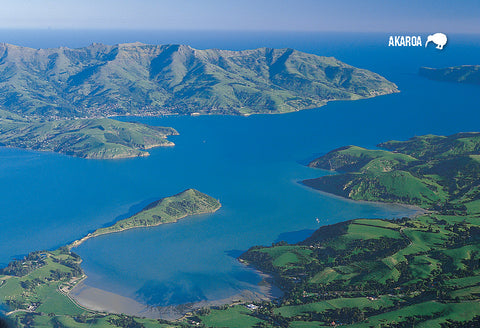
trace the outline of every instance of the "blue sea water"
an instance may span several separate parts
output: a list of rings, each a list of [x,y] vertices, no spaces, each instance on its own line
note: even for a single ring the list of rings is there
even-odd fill
[[[473,35],[449,35],[449,43],[444,51],[428,48],[387,48],[388,34],[307,33],[127,32],[106,32],[44,31],[33,36],[31,31],[0,31],[0,40],[31,47],[84,46],[94,41],[108,43],[140,41],[148,43],[186,43],[198,48],[249,49],[263,46],[292,48],[321,55],[333,56],[352,65],[375,71],[399,85],[400,93],[371,99],[349,102],[333,102],[322,108],[281,115],[256,115],[248,117],[217,116],[142,118],[119,118],[175,128],[181,134],[171,138],[176,147],[152,149],[150,157],[115,161],[86,160],[55,154],[0,148],[0,220],[1,226],[0,263],[5,264],[10,260],[34,250],[53,249],[83,236],[89,232],[135,212],[153,200],[174,194],[191,187],[220,199],[224,207],[215,214],[190,217],[177,223],[146,229],[138,229],[91,239],[75,250],[83,257],[88,285],[131,297],[150,305],[172,305],[198,301],[224,299],[245,290],[258,290],[259,274],[237,262],[236,257],[251,246],[260,244],[267,245],[279,240],[294,242],[304,238],[321,225],[362,217],[396,217],[409,214],[410,210],[400,206],[354,202],[313,191],[301,185],[297,181],[322,175],[327,172],[308,168],[304,165],[309,159],[340,146],[354,144],[371,148],[380,142],[393,139],[404,140],[415,135],[479,131],[478,86],[429,81],[417,75],[419,66],[439,67],[477,63],[480,56],[480,37]]]

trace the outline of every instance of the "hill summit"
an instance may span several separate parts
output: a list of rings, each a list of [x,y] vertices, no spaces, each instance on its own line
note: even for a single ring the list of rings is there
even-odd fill
[[[72,49],[64,47],[47,49],[35,49],[2,43],[0,47],[0,109],[29,118],[41,118],[102,117],[114,115],[151,115],[174,114],[230,114],[281,113],[322,106],[333,100],[353,100],[398,92],[396,85],[375,73],[348,65],[332,57],[323,57],[290,49],[261,48],[252,50],[234,51],[213,49],[199,50],[186,45],[150,45],[139,43],[108,45],[95,43],[87,47]]]

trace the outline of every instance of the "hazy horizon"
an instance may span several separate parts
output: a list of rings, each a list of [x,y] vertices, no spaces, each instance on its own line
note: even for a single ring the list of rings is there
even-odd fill
[[[135,1],[123,0],[88,0],[81,2],[70,0],[59,1],[53,0],[20,0],[2,4],[0,15],[0,29],[34,29],[119,30],[146,30],[259,31],[366,32],[404,32],[415,33],[439,31],[447,33],[480,33],[480,2],[472,0],[455,1],[411,1],[393,2],[381,0],[368,0],[360,2],[353,0],[332,1],[308,0],[285,1],[263,0],[247,0],[240,2],[216,0],[193,1],[189,0],[166,1],[144,0]]]

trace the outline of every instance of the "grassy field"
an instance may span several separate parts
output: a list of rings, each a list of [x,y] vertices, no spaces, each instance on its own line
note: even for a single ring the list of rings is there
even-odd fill
[[[78,257],[63,253],[59,251],[53,252],[43,252],[39,261],[43,262],[26,274],[11,272],[14,275],[6,275],[0,276],[0,282],[3,281],[0,287],[0,300],[8,305],[11,310],[16,310],[28,312],[39,311],[45,313],[54,313],[60,315],[79,315],[86,311],[79,307],[68,298],[60,289],[69,290],[75,283],[81,279],[83,274],[79,266],[81,261]],[[23,267],[30,265],[29,260],[21,260],[17,262]]]
[[[279,277],[278,281],[287,293],[280,306],[273,306],[272,320],[280,317],[288,321],[283,327],[319,327],[328,325],[327,318],[338,323],[350,317],[355,309],[358,322],[347,322],[353,327],[379,327],[383,324],[392,323],[415,324],[415,327],[439,327],[448,320],[459,321],[471,320],[480,313],[480,239],[470,239],[474,231],[480,231],[480,222],[448,224],[433,213],[416,218],[393,221],[371,220],[356,220],[349,222],[345,233],[323,240],[308,239],[308,244],[278,246],[251,249],[243,258],[261,268],[273,270]],[[305,258],[301,261],[291,255],[302,251]],[[287,256],[293,260],[282,261]],[[269,266],[262,262],[273,263]],[[466,237],[468,245],[464,245]]]
[[[140,318],[135,318],[123,315],[94,313],[85,313],[79,316],[55,315],[43,315],[40,313],[16,313],[11,316],[15,325],[19,327],[25,327],[56,328],[60,327],[77,328],[114,328],[118,327],[129,328],[164,328],[191,327],[187,324],[163,323],[156,320]]]
[[[452,197],[459,199],[469,209],[470,213],[478,213],[480,203],[475,198],[478,193],[478,185],[464,179],[475,179],[479,172],[480,165],[478,153],[480,145],[480,133],[461,133],[447,137],[430,135],[416,137],[406,141],[390,141],[378,145],[392,151],[378,150],[370,150],[354,146],[343,147],[333,151],[311,162],[309,166],[331,170],[336,170],[343,173],[302,181],[308,186],[353,199],[388,202],[397,202],[418,205],[429,209],[434,205],[447,205]]]
[[[368,308],[377,309],[381,307],[389,307],[393,306],[392,298],[387,296],[376,299],[368,299],[367,297],[347,298],[340,298],[306,304],[289,306],[284,306],[274,309],[274,314],[280,314],[285,317],[292,317],[302,313],[317,312],[322,312],[328,309],[349,308],[361,308],[359,309]]]
[[[212,309],[208,315],[200,316],[200,318],[203,324],[208,327],[220,327],[235,328],[252,327],[263,321],[250,315],[252,311],[248,309],[242,305],[236,305],[238,306],[229,307],[225,310],[218,310]]]

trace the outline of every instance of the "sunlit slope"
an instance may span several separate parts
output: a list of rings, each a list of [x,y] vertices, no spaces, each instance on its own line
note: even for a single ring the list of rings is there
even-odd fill
[[[353,327],[477,327],[480,321],[479,295],[480,289],[480,166],[478,146],[479,133],[462,133],[449,136],[419,136],[406,141],[392,141],[379,145],[397,152],[373,150],[350,146],[337,149],[311,162],[310,166],[344,171],[338,174],[307,181],[306,184],[350,198],[383,201],[401,201],[419,205],[431,210],[415,218],[401,218],[393,220],[358,219],[322,227],[305,240],[296,244],[280,242],[269,247],[261,246],[253,247],[241,256],[241,260],[274,275],[276,282],[286,293],[282,301],[265,304],[251,316],[264,320],[264,327],[316,327],[331,326],[332,322]]]
[[[97,44],[77,49],[62,48],[46,49],[34,49],[5,44],[0,44],[0,108],[31,117],[58,117],[119,115],[124,114],[207,113],[247,114],[252,113],[280,113],[322,106],[329,100],[351,100],[398,92],[396,85],[375,73],[350,66],[331,57],[322,57],[290,49],[259,48],[254,50],[234,51],[212,49],[200,50],[184,45],[149,45],[138,43],[111,45]]]
[[[188,216],[207,213],[212,213],[221,208],[220,202],[216,199],[195,189],[188,189],[172,196],[163,198],[150,204],[136,214],[125,219],[121,220],[110,226],[97,229],[93,232],[69,245],[70,248],[76,247],[91,238],[106,234],[113,233],[135,228],[141,228],[155,226],[168,223],[172,223]]]
[[[94,233],[96,235],[139,227],[145,227],[159,225],[159,224],[175,222],[180,219],[190,215],[215,212],[221,207],[220,202],[214,198],[199,191],[194,189],[188,189],[178,194],[161,199],[152,203],[136,214],[126,219],[119,221],[110,227],[97,229]]]
[[[330,170],[338,170],[340,174],[325,176],[315,179],[305,180],[303,183],[314,188],[357,200],[381,201],[386,202],[399,202],[424,206],[428,208],[448,207],[452,209],[464,210],[467,203],[475,201],[479,199],[480,173],[480,133],[460,133],[448,137],[430,135],[415,137],[405,141],[390,141],[378,145],[389,150],[369,150],[353,146],[344,147],[333,151],[311,162],[309,166]]]

